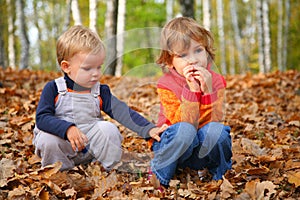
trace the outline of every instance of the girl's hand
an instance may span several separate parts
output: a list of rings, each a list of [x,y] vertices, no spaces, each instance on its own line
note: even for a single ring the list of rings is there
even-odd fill
[[[191,90],[192,91],[202,91],[204,95],[205,94],[208,94],[212,92],[212,76],[211,74],[206,68],[198,66],[189,66],[184,69],[184,75],[186,71],[187,78],[187,82]],[[196,84],[194,83],[198,83],[198,87]],[[199,89],[197,90],[192,90],[193,89]]]
[[[199,80],[195,77],[195,73],[197,70],[194,65],[190,65],[186,67],[183,70],[183,75],[186,79],[186,81],[188,85],[190,90],[194,92],[199,92],[201,90],[200,85],[200,84]]]
[[[159,142],[160,140],[160,134],[165,131],[168,127],[168,126],[167,124],[163,124],[161,127],[157,127],[153,128],[149,131],[149,135],[154,139]]]
[[[67,131],[67,137],[71,144],[74,151],[82,151],[85,147],[88,141],[88,139],[85,134],[84,134],[75,126],[71,126]]]
[[[206,68],[202,67],[198,67],[196,71],[195,71],[193,75],[195,79],[197,79],[200,83],[200,88],[203,93],[203,94],[207,94],[212,93],[212,76],[211,74]]]

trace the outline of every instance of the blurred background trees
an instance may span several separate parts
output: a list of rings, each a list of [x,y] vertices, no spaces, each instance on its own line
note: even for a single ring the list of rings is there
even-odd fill
[[[70,26],[77,24],[81,24],[97,31],[100,36],[106,44],[107,56],[106,62],[103,68],[104,73],[120,76],[126,74],[137,76],[154,75],[161,71],[155,62],[159,52],[159,38],[160,30],[165,23],[173,17],[182,16],[194,17],[200,24],[212,31],[215,38],[215,45],[217,52],[215,63],[222,74],[230,74],[252,72],[268,72],[276,70],[300,69],[299,49],[300,43],[298,33],[300,29],[300,2],[296,0],[156,0],[63,0],[0,0],[0,67],[4,68],[9,67],[16,69],[30,68],[31,69],[58,70],[55,56],[56,41],[59,35]]]

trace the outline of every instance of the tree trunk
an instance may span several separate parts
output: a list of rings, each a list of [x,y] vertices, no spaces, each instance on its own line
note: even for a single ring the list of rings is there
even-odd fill
[[[285,3],[285,14],[284,27],[283,44],[283,70],[285,71],[287,68],[287,45],[289,29],[290,19],[290,0],[286,0]]]
[[[26,29],[24,9],[24,4],[23,0],[16,0],[17,19],[18,21],[19,31],[19,35],[21,46],[21,51],[19,69],[21,70],[27,68],[28,68],[29,58],[29,42]]]
[[[7,21],[8,25],[8,67],[9,65],[12,69],[16,69],[16,60],[15,49],[14,28],[14,22],[13,7],[14,0],[13,2],[10,0],[6,0],[7,8],[8,17]]]
[[[125,23],[125,18],[126,4],[126,0],[119,0],[118,9],[117,28],[117,47],[116,45],[117,53],[117,61],[115,75],[117,76],[121,76],[122,74],[123,61],[124,47],[124,37],[125,31],[124,33]]]
[[[203,0],[203,26],[208,30],[210,30],[211,24],[211,20],[210,5],[210,0]]]
[[[72,8],[72,0],[66,0],[66,15],[64,24],[62,30],[62,32],[64,32],[68,29],[70,25],[70,22],[72,10],[71,6]]]
[[[71,6],[72,13],[74,21],[74,24],[77,25],[82,25],[81,17],[78,3],[78,0],[70,0],[72,1]]]
[[[2,33],[3,33],[2,29],[2,25],[0,25],[0,68],[4,68],[2,69],[6,68],[5,59],[5,51],[3,39],[2,40],[3,36]]]
[[[245,73],[245,66],[244,55],[241,42],[240,30],[238,24],[238,20],[236,6],[236,0],[231,0],[230,3],[232,22],[234,33],[234,38],[238,55],[238,58],[240,67],[240,71],[241,73]]]
[[[167,22],[171,20],[173,17],[173,8],[174,0],[166,0],[166,20]]]
[[[42,41],[41,29],[39,23],[39,16],[38,12],[39,8],[36,6],[38,6],[38,2],[37,1],[33,1],[34,18],[34,23],[37,29],[38,39],[38,41],[36,45],[37,51],[36,51],[38,55],[37,54],[37,58],[39,65],[39,69],[44,69],[44,62],[43,55],[40,43],[41,39]]]
[[[257,24],[258,42],[258,52],[259,59],[258,57],[259,65],[259,71],[263,73],[264,72],[265,72],[264,58],[263,53],[264,53],[263,48],[264,47],[263,34],[262,21],[263,23],[262,8],[262,4],[261,0],[257,0],[256,3],[256,8]]]
[[[224,29],[223,14],[223,0],[217,0],[217,15],[218,31],[219,37],[220,55],[220,61],[221,69],[223,74],[227,74],[226,59],[225,61],[226,56],[225,43]]]
[[[236,74],[235,65],[236,65],[235,60],[235,52],[234,43],[231,38],[229,38],[228,43],[228,45],[229,51],[231,55],[229,57],[229,68],[230,74],[234,74],[232,75]]]
[[[278,0],[278,15],[277,32],[277,65],[279,70],[282,71],[283,71],[283,64],[282,57],[283,53],[282,42],[283,33],[282,35],[283,18],[283,11],[282,0]]]
[[[180,4],[181,10],[182,15],[186,17],[195,18],[194,13],[194,0],[180,0]]]
[[[271,68],[271,40],[270,35],[269,18],[269,8],[267,0],[263,0],[262,8],[263,14],[263,24],[264,48],[264,52],[265,68],[265,72],[270,72]]]
[[[96,25],[97,21],[97,0],[89,0],[89,27],[90,29],[95,31],[96,33],[97,31]]]
[[[107,8],[105,20],[105,32],[106,38],[105,36],[106,52],[106,64],[104,70],[104,74],[114,75],[115,74],[116,66],[116,58],[117,60],[116,53],[116,33],[117,29],[116,24],[117,20],[118,0],[107,0],[106,2]]]

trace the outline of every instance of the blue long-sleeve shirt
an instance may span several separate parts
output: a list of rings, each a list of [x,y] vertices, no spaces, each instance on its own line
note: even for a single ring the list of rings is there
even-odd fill
[[[102,100],[102,111],[115,120],[126,127],[137,133],[144,138],[149,138],[149,130],[156,126],[147,120],[142,116],[138,113],[127,106],[127,104],[112,95],[110,89],[108,85],[100,84],[100,96]],[[41,95],[36,112],[36,124],[37,128],[41,130],[52,134],[60,137],[67,140],[66,133],[67,129],[71,126],[76,125],[71,122],[66,121],[59,118],[55,116],[55,98],[59,95],[58,90],[54,80],[47,83],[44,88]],[[76,88],[76,91],[87,90],[87,88],[84,88],[78,85],[66,75],[65,75],[64,79],[66,80],[67,88],[73,90]]]

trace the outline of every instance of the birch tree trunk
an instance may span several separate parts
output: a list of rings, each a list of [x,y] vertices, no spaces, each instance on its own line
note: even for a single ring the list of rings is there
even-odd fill
[[[71,6],[72,8],[72,0],[66,0],[66,15],[64,24],[62,30],[62,32],[65,32],[68,28],[70,26],[70,22],[72,10]]]
[[[210,30],[211,25],[211,21],[210,6],[210,0],[203,0],[203,26],[208,30]]]
[[[229,40],[228,38],[228,43],[229,51],[231,54],[231,56],[229,56],[229,68],[230,74],[234,74],[236,73],[235,66],[236,65],[235,62],[235,51],[234,44],[231,38]]]
[[[270,34],[269,17],[269,6],[267,0],[263,0],[262,4],[263,18],[263,27],[264,45],[264,52],[265,68],[265,72],[270,72],[271,68],[271,41]]]
[[[283,11],[282,0],[278,0],[278,15],[277,32],[277,61],[278,69],[281,71],[283,71],[283,64],[282,57],[283,53],[282,42],[283,32],[282,34],[283,18]]]
[[[3,39],[3,31],[1,31],[5,28],[0,24],[0,68],[6,69],[4,68],[6,68],[5,59],[5,50],[4,43],[2,37]],[[1,81],[0,83],[1,85]]]
[[[124,37],[125,31],[124,33],[125,24],[125,20],[126,4],[126,0],[119,0],[118,8],[117,27],[117,47],[116,45],[117,53],[117,60],[115,76],[121,76],[122,74],[123,61],[124,47]]]
[[[15,47],[14,32],[14,28],[13,7],[12,3],[15,1],[12,2],[11,0],[6,0],[7,8],[8,17],[7,21],[8,25],[8,67],[9,65],[12,69],[16,69],[16,59],[15,50],[14,45]]]
[[[23,0],[16,0],[16,6],[17,16],[19,31],[19,35],[21,46],[21,51],[19,68],[20,70],[24,69],[28,67],[29,59],[29,42],[27,34],[25,22],[26,22],[25,18],[24,9],[24,4]]]
[[[166,0],[166,20],[167,22],[171,20],[173,17],[173,8],[174,0]]]
[[[39,24],[39,20],[40,18],[38,12],[39,8],[38,7],[38,3],[37,1],[33,1],[34,18],[34,23],[37,29],[38,39],[38,41],[40,41],[42,40],[41,35],[41,29]],[[41,47],[40,42],[37,42],[36,45],[37,50],[36,51],[38,55],[37,56],[38,61],[39,65],[39,69],[44,69],[43,55]]]
[[[97,0],[89,0],[89,28],[94,31],[97,32],[96,24],[97,22]]]
[[[186,17],[195,18],[194,13],[194,0],[180,0],[180,4],[181,10],[182,15]]]
[[[290,0],[285,0],[285,14],[284,27],[283,44],[283,70],[285,71],[287,68],[287,48],[288,36],[290,20]]]
[[[236,48],[237,50],[239,63],[240,67],[240,71],[241,73],[245,73],[246,70],[245,69],[246,67],[245,66],[244,55],[242,46],[241,41],[240,30],[238,25],[238,21],[236,5],[236,0],[231,0],[230,3],[232,22],[234,33],[234,37]]]
[[[116,50],[116,33],[117,29],[116,24],[117,20],[118,0],[107,0],[106,3],[107,7],[105,19],[105,33],[106,37],[105,41],[106,47],[106,63],[104,71],[104,74],[114,75],[115,74],[116,66],[116,61],[117,57]]]
[[[70,0],[72,1],[71,5],[72,15],[74,20],[74,24],[77,25],[82,25],[81,17],[78,3],[78,0]]]
[[[256,0],[256,8],[257,24],[258,48],[259,55],[258,59],[259,65],[259,71],[263,73],[265,70],[263,50],[264,44],[263,37],[262,18],[262,4],[261,0]]]
[[[217,17],[218,31],[219,37],[220,55],[220,61],[221,69],[223,74],[227,74],[226,59],[225,61],[226,56],[225,43],[224,29],[223,14],[223,0],[217,0]]]

